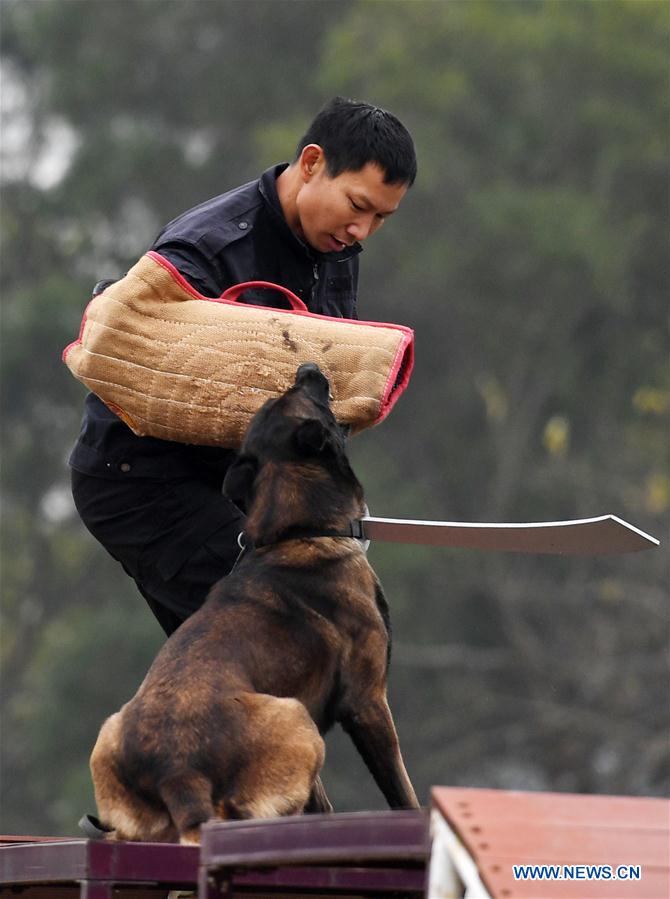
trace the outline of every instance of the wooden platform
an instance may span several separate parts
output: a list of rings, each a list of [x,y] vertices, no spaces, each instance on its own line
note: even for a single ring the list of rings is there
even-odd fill
[[[430,849],[427,812],[379,812],[313,816],[242,822],[214,823],[203,827],[201,849],[170,844],[122,843],[82,840],[65,840],[22,843],[15,838],[0,847],[0,898],[21,896],[25,899],[118,899],[155,899],[166,896],[169,889],[197,890],[204,899],[219,899],[223,895],[278,895],[421,896],[425,890],[426,865]]]
[[[171,844],[122,843],[30,837],[0,837],[0,899],[166,899],[169,890],[189,890],[203,899],[226,897],[317,897],[336,896],[452,899],[670,899],[670,801],[658,799],[434,787],[431,793],[432,810],[320,815],[240,822],[211,822],[203,827],[201,847],[187,847]]]

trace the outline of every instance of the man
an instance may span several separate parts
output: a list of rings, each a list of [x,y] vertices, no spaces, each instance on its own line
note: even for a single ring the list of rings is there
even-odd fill
[[[313,313],[355,319],[360,246],[396,209],[416,176],[416,160],[411,135],[393,115],[375,106],[336,97],[319,112],[298,146],[294,160],[269,169],[260,178],[206,202],[175,219],[160,233],[152,248],[167,258],[202,295],[216,297],[232,284],[262,279],[285,286],[301,297]],[[237,536],[243,528],[243,515],[221,492],[222,479],[235,454],[231,451],[137,436],[93,394],[88,394],[80,436],[70,457],[74,501],[85,525],[135,581],[168,636],[202,604],[212,584],[229,572],[239,551]],[[267,290],[246,292],[246,303],[277,307],[286,305],[281,294]]]

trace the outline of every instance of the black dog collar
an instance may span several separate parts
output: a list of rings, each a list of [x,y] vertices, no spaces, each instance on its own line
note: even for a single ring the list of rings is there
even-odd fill
[[[367,539],[364,532],[363,522],[360,518],[349,521],[346,530],[334,530],[326,529],[316,530],[305,528],[290,528],[272,541],[262,542],[256,542],[247,537],[244,531],[240,532],[237,539],[240,551],[231,571],[235,569],[245,553],[252,550],[274,545],[278,543],[296,539],[344,537],[356,539],[363,543],[366,549]]]
[[[321,529],[317,530],[306,528],[289,528],[273,540],[265,542],[253,542],[242,531],[238,537],[238,544],[243,550],[260,548],[295,539],[341,537],[352,538],[362,541],[366,540],[362,519],[350,520],[346,529],[342,530]]]
[[[235,570],[243,555],[253,549],[261,549],[266,546],[274,546],[278,543],[283,543],[288,540],[299,540],[312,539],[316,537],[348,537],[360,541],[367,553],[369,541],[366,537],[363,528],[363,521],[359,518],[355,518],[350,521],[345,530],[339,531],[324,529],[316,532],[310,528],[290,528],[273,540],[260,543],[250,539],[242,530],[237,536],[237,544],[241,549],[230,572]]]

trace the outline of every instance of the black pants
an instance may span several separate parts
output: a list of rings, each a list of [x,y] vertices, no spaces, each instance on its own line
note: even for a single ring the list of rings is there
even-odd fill
[[[212,585],[231,570],[239,552],[237,538],[244,525],[244,516],[215,486],[195,480],[155,481],[147,479],[107,479],[94,477],[72,470],[72,491],[76,507],[86,527],[134,580],[165,632],[169,635],[190,615],[202,605]]]

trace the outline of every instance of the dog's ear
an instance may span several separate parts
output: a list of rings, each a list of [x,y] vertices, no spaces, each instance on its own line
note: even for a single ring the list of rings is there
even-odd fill
[[[318,419],[306,419],[299,425],[295,435],[296,448],[304,454],[315,454],[321,452],[325,447],[328,441],[328,429]]]
[[[239,456],[228,469],[223,482],[223,493],[246,515],[252,496],[253,485],[258,469],[257,461],[250,456]]]

